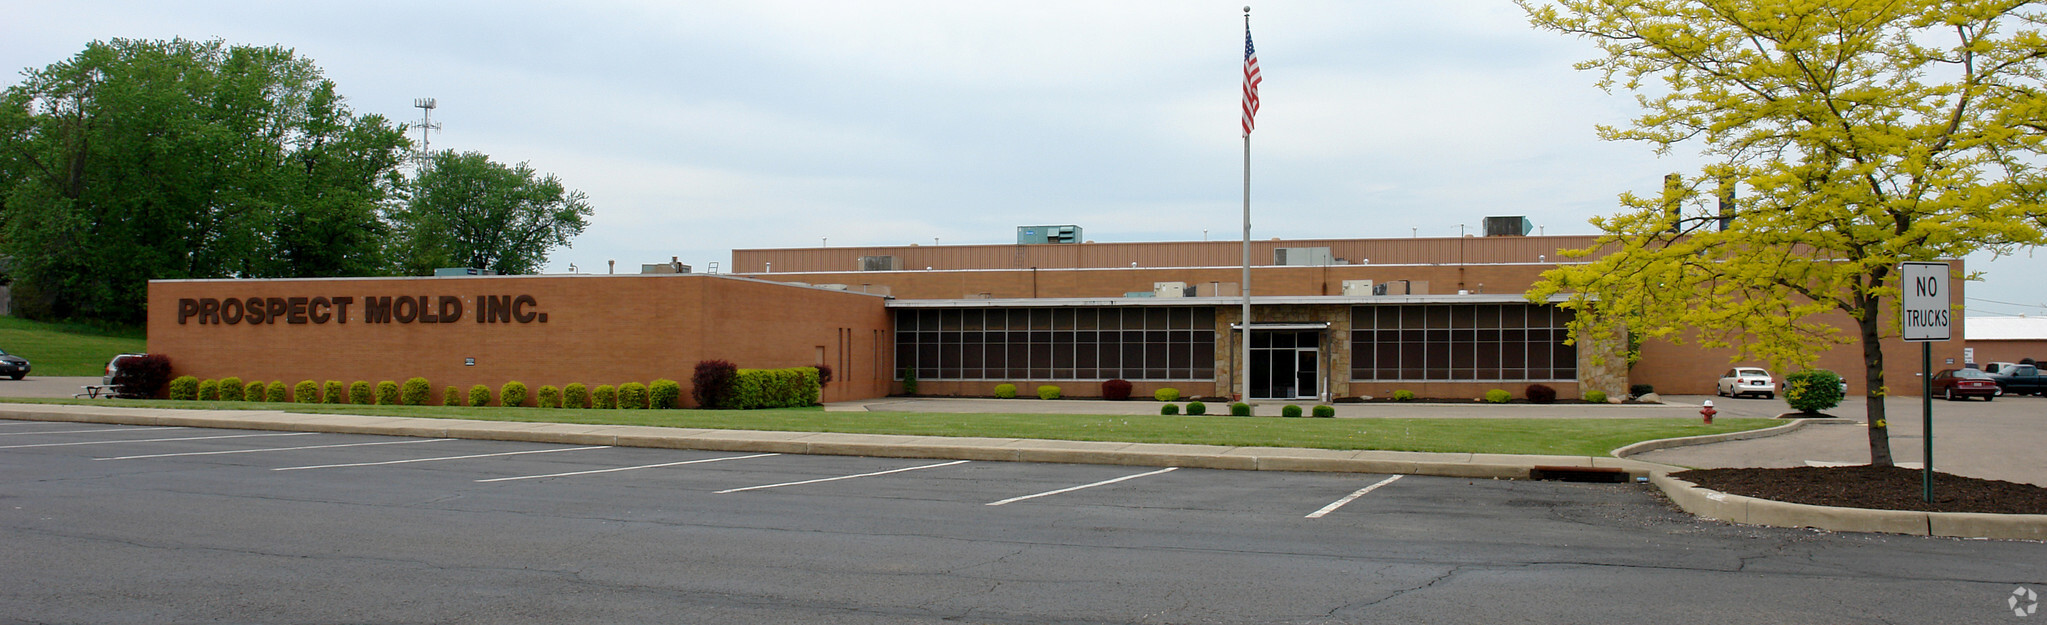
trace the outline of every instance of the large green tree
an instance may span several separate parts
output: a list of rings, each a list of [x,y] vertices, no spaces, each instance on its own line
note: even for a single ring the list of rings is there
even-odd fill
[[[1897,336],[1898,263],[2042,244],[2047,217],[2042,205],[2042,133],[2047,130],[2047,97],[2043,97],[2042,3],[2003,0],[1518,0],[1538,27],[1590,39],[1605,55],[1578,65],[1601,73],[1600,85],[1636,91],[1643,113],[1628,126],[1599,128],[1606,139],[1648,142],[1662,153],[1684,146],[1698,146],[1709,163],[1697,174],[1673,176],[1657,194],[1621,196],[1622,213],[1592,220],[1603,233],[1595,247],[1576,252],[1593,260],[1549,271],[1530,297],[1570,291],[1577,316],[1576,339],[1609,339],[1621,327],[1639,336],[1740,346],[1742,355],[1787,364],[1809,363],[1817,352],[1845,343],[1860,343],[1868,392],[1868,435],[1872,465],[1891,465],[1885,410],[1883,338]],[[1819,316],[1842,312],[1855,323],[1849,336]]]
[[[280,47],[229,46],[221,42],[114,40],[92,43],[70,60],[25,72],[25,80],[0,94],[0,229],[19,305],[32,316],[83,317],[129,322],[142,320],[148,279],[173,278],[329,276],[380,274],[390,265],[380,255],[386,227],[378,213],[396,191],[398,166],[410,146],[401,129],[379,116],[352,113],[312,62]]]
[[[401,232],[397,252],[408,274],[424,274],[441,267],[464,267],[493,270],[501,274],[525,274],[537,271],[551,250],[564,245],[583,230],[592,211],[582,192],[566,189],[554,174],[541,175],[524,163],[507,167],[480,153],[443,151],[433,154],[410,188],[410,201],[393,217]]]

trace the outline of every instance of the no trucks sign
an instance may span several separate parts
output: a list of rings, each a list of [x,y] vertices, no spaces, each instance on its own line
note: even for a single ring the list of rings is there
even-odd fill
[[[1900,264],[1902,312],[1902,340],[1915,342],[1930,341],[1947,341],[1951,339],[1951,303],[1948,291],[1949,267],[1948,263],[1926,262],[1906,262]]]

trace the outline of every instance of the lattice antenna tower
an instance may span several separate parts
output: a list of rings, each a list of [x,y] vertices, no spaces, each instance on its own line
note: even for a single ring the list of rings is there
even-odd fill
[[[429,136],[431,132],[436,132],[441,129],[441,125],[431,121],[431,111],[438,107],[435,98],[416,98],[413,106],[422,110],[422,121],[417,125],[422,135],[420,146],[420,150],[417,156],[418,166],[423,170],[430,161],[431,155]]]

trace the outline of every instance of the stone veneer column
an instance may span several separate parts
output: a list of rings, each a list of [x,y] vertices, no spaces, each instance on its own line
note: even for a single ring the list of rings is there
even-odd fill
[[[1626,398],[1629,384],[1627,356],[1626,350],[1627,332],[1623,326],[1616,325],[1611,328],[1611,336],[1603,338],[1582,335],[1576,340],[1578,376],[1581,395],[1589,390],[1599,390],[1606,393],[1610,401]]]

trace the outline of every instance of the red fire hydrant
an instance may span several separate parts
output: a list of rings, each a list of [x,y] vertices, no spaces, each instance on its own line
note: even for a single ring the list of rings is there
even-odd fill
[[[1703,403],[1700,413],[1702,415],[1704,424],[1709,425],[1713,424],[1713,418],[1717,411],[1714,407],[1712,400],[1708,400]]]

